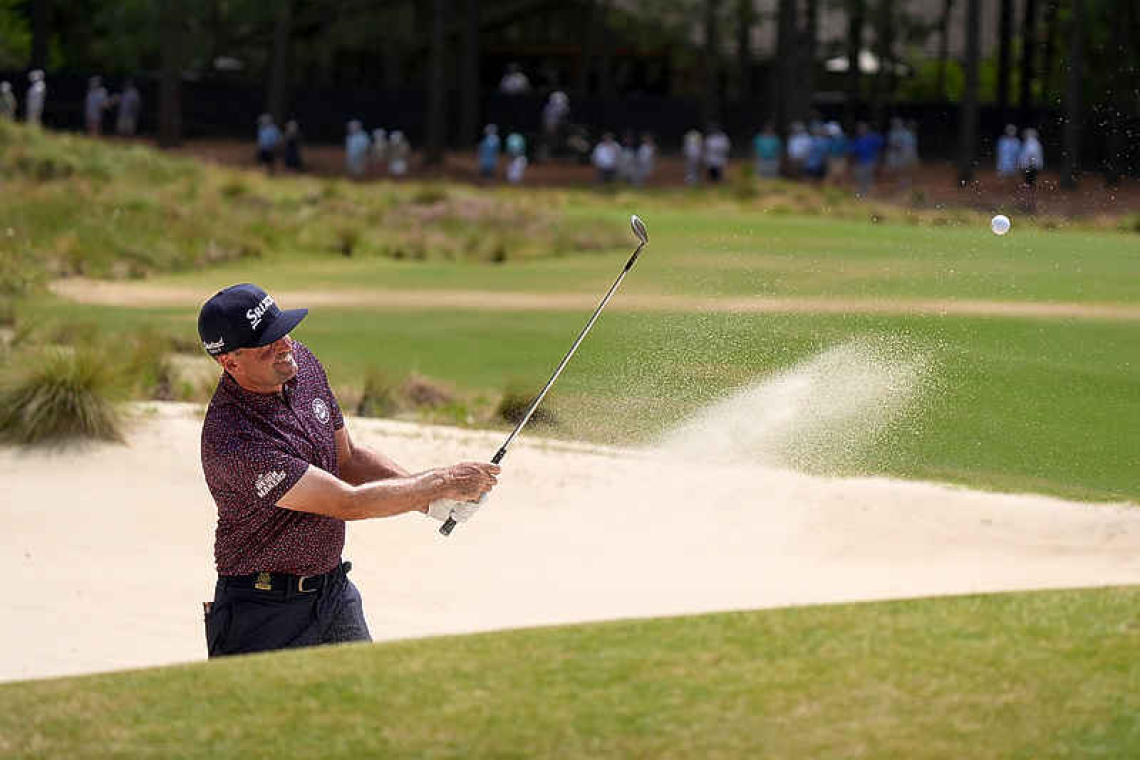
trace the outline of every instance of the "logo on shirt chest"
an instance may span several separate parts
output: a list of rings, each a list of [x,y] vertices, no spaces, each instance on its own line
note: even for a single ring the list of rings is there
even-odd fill
[[[312,411],[315,417],[323,424],[327,424],[330,419],[330,412],[329,408],[322,398],[314,398],[312,402]]]

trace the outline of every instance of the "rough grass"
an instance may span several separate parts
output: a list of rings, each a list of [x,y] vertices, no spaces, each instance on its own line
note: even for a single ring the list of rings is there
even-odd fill
[[[55,347],[15,356],[4,366],[5,376],[0,383],[0,437],[10,442],[25,444],[51,444],[77,438],[88,438],[116,441],[122,440],[122,418],[115,402],[121,395],[118,379],[105,354],[97,349],[70,349]]]
[[[620,233],[560,217],[554,209],[521,193],[486,195],[477,190],[416,183],[359,185],[311,178],[270,178],[257,173],[205,165],[140,146],[128,147],[6,123],[0,124],[0,166],[5,172],[5,203],[0,206],[0,293],[28,293],[49,278],[82,275],[117,278],[141,278],[161,272],[190,271],[218,264],[289,254],[416,261],[440,260],[498,263],[612,248]]]
[[[503,633],[256,655],[191,665],[73,678],[0,685],[0,755],[24,757],[211,757],[438,758],[485,757],[571,758],[957,758],[1132,757],[1140,741],[1140,629],[1136,614],[1140,588],[950,598],[801,608],[513,631]]]

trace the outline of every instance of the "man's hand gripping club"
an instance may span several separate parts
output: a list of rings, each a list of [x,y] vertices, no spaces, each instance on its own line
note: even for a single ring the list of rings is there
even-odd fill
[[[441,522],[446,522],[449,518],[458,523],[466,521],[477,512],[487,494],[497,483],[497,475],[502,469],[496,464],[473,462],[467,462],[443,469],[449,492],[446,497],[431,502],[425,511],[428,516]]]

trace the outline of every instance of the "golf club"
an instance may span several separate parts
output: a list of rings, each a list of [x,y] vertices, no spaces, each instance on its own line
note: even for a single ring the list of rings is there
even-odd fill
[[[638,216],[632,215],[630,219],[631,228],[638,240],[639,244],[579,335],[542,390],[531,403],[520,421],[491,460],[492,464],[499,464],[505,456],[508,447],[521,430],[527,423],[592,327],[603,309],[636,261],[642,249],[648,242],[648,234],[645,225]],[[457,523],[450,516],[438,529],[441,534],[448,537]],[[486,499],[485,495],[479,500],[480,504]]]

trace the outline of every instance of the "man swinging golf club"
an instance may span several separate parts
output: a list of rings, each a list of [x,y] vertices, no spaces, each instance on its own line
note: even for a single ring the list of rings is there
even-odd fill
[[[358,591],[347,575],[352,563],[342,561],[346,521],[421,511],[439,520],[466,521],[478,508],[477,501],[494,487],[499,468],[496,464],[469,462],[412,474],[381,453],[353,443],[323,368],[311,351],[288,335],[307,314],[307,309],[282,310],[264,290],[253,284],[236,284],[217,293],[202,306],[197,327],[204,347],[224,370],[208,408],[202,430],[201,457],[205,480],[219,510],[214,552],[218,577],[213,601],[205,604],[206,645],[210,657],[293,647],[371,640]]]

